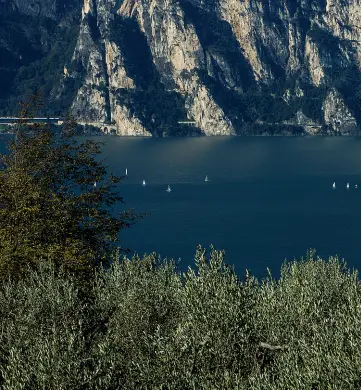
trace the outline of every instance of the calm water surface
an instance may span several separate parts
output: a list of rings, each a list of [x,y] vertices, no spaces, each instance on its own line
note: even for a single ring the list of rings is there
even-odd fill
[[[193,263],[193,255],[198,244],[226,250],[226,262],[234,265],[237,272],[243,274],[246,267],[259,277],[264,275],[268,266],[276,277],[284,259],[298,258],[306,253],[309,247],[315,248],[320,256],[326,257],[337,254],[347,261],[348,266],[360,269],[361,241],[360,138],[333,138],[309,137],[295,138],[281,137],[136,139],[112,137],[102,137],[107,164],[115,174],[123,175],[127,167],[128,177],[119,188],[128,206],[140,212],[148,211],[152,214],[121,234],[121,244],[139,253],[155,251],[166,257],[181,258],[180,268],[185,269]],[[172,190],[171,194],[166,192],[168,183]],[[336,181],[337,189],[332,189],[332,182]],[[142,180],[146,180],[146,187],[141,187]],[[350,190],[346,189],[346,182],[350,182]],[[206,174],[211,181],[204,182]]]
[[[345,259],[349,267],[360,268],[361,242],[361,221],[360,138],[314,137],[289,138],[285,137],[258,137],[228,138],[218,137],[157,139],[106,137],[94,138],[105,142],[103,149],[106,164],[114,174],[123,175],[128,168],[128,177],[120,186],[120,192],[127,203],[115,211],[133,207],[136,212],[151,212],[149,216],[132,227],[123,231],[120,236],[121,245],[139,253],[156,251],[163,257],[182,258],[179,267],[183,270],[193,263],[193,255],[198,244],[208,247],[212,243],[216,249],[225,249],[227,262],[233,265],[241,276],[247,267],[255,276],[263,277],[268,266],[276,277],[284,259],[300,258],[312,246],[322,258],[337,254]],[[166,193],[167,184],[171,186],[172,192]],[[332,182],[336,181],[337,189],[332,189]],[[146,180],[147,186],[141,187],[142,180]],[[346,189],[346,182],[350,182],[350,190]],[[206,174],[211,181],[204,182]]]

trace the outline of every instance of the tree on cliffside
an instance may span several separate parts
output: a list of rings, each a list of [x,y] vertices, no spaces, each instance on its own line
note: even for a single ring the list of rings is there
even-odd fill
[[[116,203],[124,201],[117,190],[117,184],[122,178],[107,174],[106,167],[96,158],[100,153],[100,143],[90,140],[79,143],[73,139],[75,123],[71,118],[64,123],[61,133],[54,132],[48,125],[36,124],[30,125],[25,118],[33,117],[40,105],[40,95],[35,95],[22,105],[21,117],[16,127],[16,136],[8,145],[9,153],[0,156],[0,277],[21,278],[27,266],[35,266],[41,258],[52,260],[58,265],[62,264],[69,272],[79,275],[88,275],[96,266],[103,265],[109,261],[112,251],[114,251],[120,230],[133,224],[140,216],[129,210],[115,216],[111,207]]]

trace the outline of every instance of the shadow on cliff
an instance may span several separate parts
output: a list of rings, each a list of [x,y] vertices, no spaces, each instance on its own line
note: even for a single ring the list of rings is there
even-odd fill
[[[74,98],[76,92],[81,85],[81,80],[71,78],[63,79],[64,66],[70,63],[79,32],[78,20],[80,19],[80,10],[75,8],[70,10],[66,17],[67,23],[63,24],[49,18],[41,16],[37,18],[22,14],[18,10],[0,2],[0,115],[17,115],[19,107],[17,103],[41,89],[43,100],[48,102],[45,108],[40,110],[38,115],[63,115],[69,108]],[[69,10],[70,4],[74,4],[74,0],[67,0],[61,8],[59,21],[64,10]],[[63,93],[59,98],[55,98],[60,85],[64,81]]]
[[[136,20],[116,15],[110,29],[111,33],[110,39],[116,43],[121,51],[127,73],[134,81],[136,85],[136,89],[117,89],[117,98],[119,103],[129,108],[141,121],[144,126],[155,136],[167,136],[202,135],[201,130],[195,127],[185,127],[176,123],[187,118],[184,99],[181,95],[173,91],[167,90],[165,86],[160,79],[160,75],[155,66],[152,59],[152,55],[145,36],[141,31]]]
[[[213,60],[208,67],[208,71],[215,74],[215,78],[219,79],[223,84],[227,84],[225,78],[224,71],[218,64],[217,58],[221,58],[227,65],[231,72],[231,75],[237,86],[242,88],[244,92],[256,84],[251,66],[245,58],[239,44],[234,35],[229,23],[218,18],[216,13],[206,11],[192,4],[186,0],[181,0],[180,4],[184,12],[185,18],[185,24],[191,24],[194,26],[196,33],[205,53],[205,57],[210,56]]]
[[[210,92],[216,102],[223,110],[233,124],[237,134],[243,134],[250,131],[251,126],[255,126],[256,120],[274,123],[291,116],[292,112],[282,99],[271,96],[269,91],[263,91],[255,80],[253,70],[243,54],[243,50],[236,39],[229,23],[218,18],[215,10],[207,11],[196,6],[185,0],[179,1],[185,14],[185,23],[193,24],[204,51],[206,65],[204,69],[197,69],[200,79]],[[258,134],[266,130],[258,127],[251,132]],[[277,69],[278,73],[282,74],[281,70]],[[281,118],[280,113],[284,113]]]

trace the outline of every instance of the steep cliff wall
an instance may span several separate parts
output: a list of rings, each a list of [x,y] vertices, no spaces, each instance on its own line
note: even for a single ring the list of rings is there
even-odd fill
[[[18,101],[23,99],[37,89],[42,88],[49,113],[63,114],[72,102],[74,97],[73,89],[78,89],[80,85],[73,77],[63,83],[64,64],[72,57],[79,30],[80,0],[0,0],[0,115],[13,115],[18,113]]]
[[[77,37],[73,52],[64,62],[66,73],[62,67],[61,81],[51,94],[54,105],[65,97],[76,117],[83,122],[113,125],[119,135],[151,135],[155,136],[203,134],[208,135],[253,134],[299,134],[303,132],[314,134],[349,134],[359,132],[360,122],[360,4],[358,0],[130,0],[83,0],[78,7]],[[22,0],[12,0],[18,11],[31,16],[37,12],[52,20],[57,17],[57,6],[44,0],[33,1],[40,6],[30,7]]]

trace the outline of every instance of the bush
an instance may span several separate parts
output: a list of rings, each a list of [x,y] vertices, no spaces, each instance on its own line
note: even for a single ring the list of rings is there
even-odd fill
[[[154,254],[129,259],[117,257],[109,269],[96,272],[92,290],[93,300],[85,304],[77,293],[76,281],[64,273],[55,272],[52,263],[42,262],[38,270],[30,271],[27,278],[19,282],[3,282],[0,287],[0,316],[3,320],[0,335],[0,387],[6,390],[21,388],[26,389],[235,389],[360,389],[360,282],[356,271],[351,272],[336,257],[325,261],[319,258],[310,250],[302,260],[283,264],[279,281],[270,277],[260,282],[247,272],[242,281],[224,262],[224,253],[212,248],[208,257],[204,248],[198,247],[195,257],[196,270],[190,269],[184,274],[178,273],[173,260],[161,260]]]
[[[1,286],[0,293],[0,314],[2,325],[2,331],[0,335],[0,388],[5,389],[32,389],[47,388],[58,389],[62,388],[75,389],[84,382],[83,378],[86,374],[86,363],[88,359],[83,331],[83,318],[86,318],[85,307],[80,301],[75,283],[61,273],[56,276],[55,268],[52,263],[41,262],[37,272],[29,273],[28,278],[15,284],[9,281]]]

